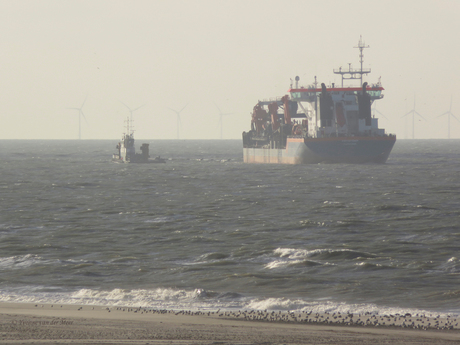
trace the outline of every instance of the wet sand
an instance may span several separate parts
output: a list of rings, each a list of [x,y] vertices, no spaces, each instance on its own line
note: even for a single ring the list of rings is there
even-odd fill
[[[179,344],[363,344],[460,344],[460,328],[455,317],[443,319],[433,315],[399,315],[385,316],[340,314],[290,313],[251,311],[225,312],[198,312],[157,310],[136,308],[66,305],[32,304],[23,303],[0,303],[0,344]]]

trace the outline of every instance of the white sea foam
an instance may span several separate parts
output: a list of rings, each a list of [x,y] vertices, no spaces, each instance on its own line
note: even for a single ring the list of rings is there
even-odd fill
[[[305,262],[302,260],[296,260],[284,261],[276,260],[265,265],[265,268],[269,269],[273,269],[283,267],[285,266],[299,264]]]
[[[318,300],[313,300],[278,298],[268,298],[264,299],[244,297],[236,294],[227,294],[223,296],[214,292],[209,292],[203,289],[187,290],[160,288],[150,290],[144,289],[136,289],[132,290],[124,289],[102,290],[82,289],[71,292],[55,291],[50,292],[48,287],[43,292],[41,287],[24,288],[19,291],[0,291],[0,302],[51,304],[92,305],[113,307],[117,306],[132,307],[142,307],[156,309],[181,310],[215,310],[219,309],[226,310],[265,310],[299,312],[311,311],[317,313],[333,312],[362,314],[366,313],[383,315],[396,314],[421,314],[430,315],[436,312],[413,308],[409,309],[379,306],[372,304],[352,304],[333,302],[326,298]],[[442,312],[435,313],[442,316],[453,315],[458,315],[458,311]]]
[[[155,218],[151,220],[147,220],[144,222],[149,223],[164,223],[169,222],[174,220],[170,218],[172,217],[158,217],[156,218]]]
[[[281,257],[287,257],[300,256],[305,257],[308,255],[309,251],[307,250],[296,249],[290,248],[278,248],[274,250],[274,254],[277,255],[279,255]]]
[[[362,314],[366,313],[384,315],[393,315],[398,314],[403,315],[407,313],[423,315],[427,315],[434,314],[434,312],[420,309],[408,309],[378,306],[373,304],[352,304],[332,302],[327,300],[321,301],[294,300],[279,298],[267,298],[269,299],[255,300],[247,304],[247,309],[264,310],[288,311],[292,312],[311,311],[314,313],[345,313]],[[445,317],[452,314],[450,313],[438,313],[436,314]]]
[[[279,256],[282,257],[287,257],[291,259],[306,258],[325,253],[348,252],[353,252],[353,250],[347,249],[331,249],[323,248],[311,250],[298,249],[290,248],[278,248],[274,250],[274,254]]]
[[[21,269],[32,266],[32,265],[45,262],[43,258],[37,255],[29,254],[25,254],[27,255],[20,255],[8,257],[0,258],[0,269]]]
[[[35,303],[60,304],[70,304],[89,305],[147,307],[155,308],[178,309],[188,309],[215,308],[212,301],[206,302],[201,299],[207,295],[205,290],[200,289],[192,290],[166,289],[160,288],[151,290],[143,289],[119,289],[107,290],[81,289],[71,292],[54,291],[52,292],[39,290],[50,290],[46,288],[35,287],[18,291],[0,291],[0,302]],[[221,304],[215,306],[216,308],[222,308],[225,306]]]
[[[268,269],[274,269],[288,266],[292,265],[296,265],[304,263],[308,261],[314,264],[325,265],[333,265],[332,263],[325,261],[317,261],[309,259],[314,256],[325,253],[344,252],[354,252],[347,249],[340,249],[336,250],[330,249],[318,249],[310,250],[287,248],[277,248],[272,252],[281,259],[276,259],[266,264],[264,267]]]

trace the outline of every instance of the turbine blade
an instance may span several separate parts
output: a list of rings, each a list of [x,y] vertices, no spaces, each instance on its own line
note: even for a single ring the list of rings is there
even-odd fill
[[[415,110],[411,110],[411,111],[402,116],[403,117],[404,117],[413,113],[414,111]]]
[[[440,117],[450,113],[449,111],[446,112],[436,117]]]
[[[220,114],[221,113],[222,113],[220,109],[215,102],[213,102],[218,110]]]
[[[141,106],[140,106],[133,110],[131,111],[133,112],[145,106],[145,104]]]
[[[86,123],[88,124],[87,120],[82,110],[80,108],[80,113],[83,117]]]
[[[416,111],[414,111],[414,113],[426,121],[426,119],[420,114]]]
[[[376,109],[374,109],[374,111],[381,115],[383,117],[388,120],[388,119],[383,113]]]
[[[83,108],[84,105],[88,97],[88,95],[86,95],[86,96],[80,108],[80,109]]]
[[[131,108],[121,101],[120,102],[127,108],[129,108],[127,109],[131,112],[132,111]]]
[[[180,113],[174,109],[168,107],[168,109],[169,109],[177,114]]]
[[[179,113],[183,111],[188,105],[190,103],[187,103],[179,112]]]

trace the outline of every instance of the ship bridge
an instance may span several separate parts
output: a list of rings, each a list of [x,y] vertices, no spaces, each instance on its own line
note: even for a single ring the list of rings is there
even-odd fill
[[[292,88],[288,90],[291,96],[291,100],[296,101],[314,102],[317,96],[322,92],[322,88],[305,88],[301,87],[299,88]],[[362,87],[336,87],[334,86],[326,88],[327,92],[338,95],[338,94],[343,93],[347,95],[358,95],[358,93],[362,92]],[[384,98],[382,92],[385,89],[379,84],[375,84],[366,87],[366,91],[372,100]]]

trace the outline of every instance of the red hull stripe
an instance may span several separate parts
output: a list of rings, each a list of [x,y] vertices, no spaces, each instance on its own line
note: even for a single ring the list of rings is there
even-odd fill
[[[359,87],[350,87],[348,88],[327,88],[328,93],[329,92],[339,92],[356,91],[360,91],[363,89]],[[288,92],[300,92],[305,93],[322,92],[322,88],[312,89],[300,88],[302,89],[289,89]],[[366,91],[381,91],[385,89],[382,87],[368,87],[367,86]]]

